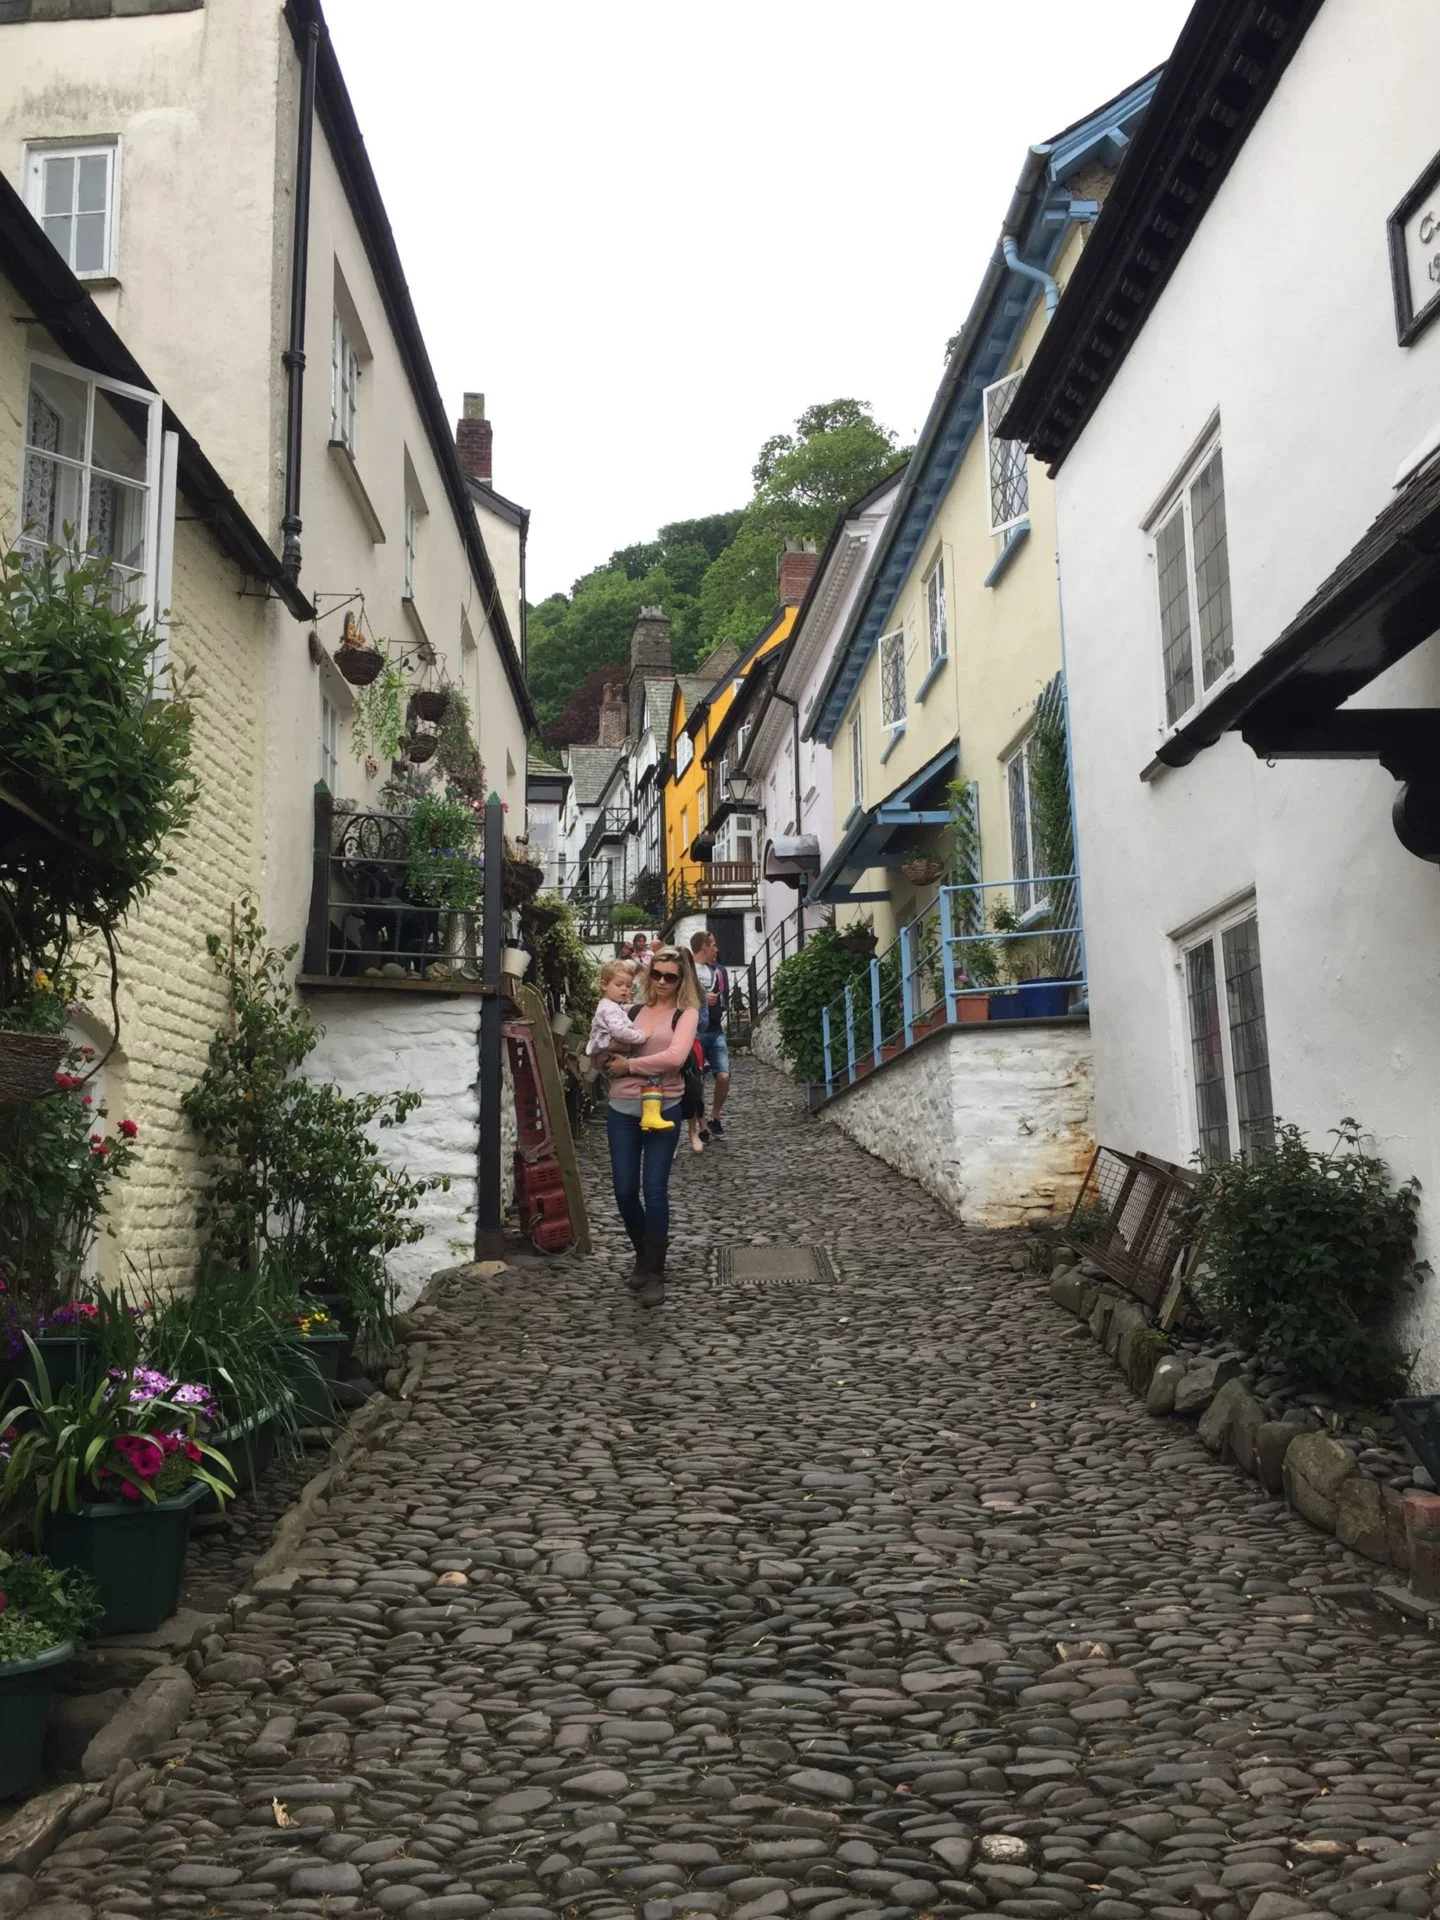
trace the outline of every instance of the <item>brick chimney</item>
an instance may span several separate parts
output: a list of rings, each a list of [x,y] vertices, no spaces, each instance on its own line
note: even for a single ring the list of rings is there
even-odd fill
[[[456,449],[462,471],[475,480],[490,483],[493,475],[493,426],[485,417],[485,399],[483,393],[466,392],[463,401],[463,416],[456,427]]]
[[[660,606],[647,606],[641,608],[632,636],[630,657],[632,669],[643,668],[658,677],[673,673],[671,626]]]
[[[618,749],[624,746],[627,735],[627,711],[625,683],[607,683],[603,688],[598,720],[597,746]]]
[[[819,566],[819,556],[812,542],[797,543],[787,540],[777,567],[779,596],[782,605],[796,605],[802,600]]]

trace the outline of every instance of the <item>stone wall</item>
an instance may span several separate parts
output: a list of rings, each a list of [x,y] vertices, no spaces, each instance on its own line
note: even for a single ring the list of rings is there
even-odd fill
[[[755,1057],[780,1071],[789,1073],[789,1066],[781,1050],[778,1018],[772,1008],[753,1024],[751,1039],[751,1050]]]
[[[177,13],[201,9],[205,0],[0,0],[0,25],[47,21],[88,20],[112,17],[130,17],[148,14]]]
[[[427,1228],[423,1240],[398,1250],[390,1263],[403,1305],[413,1302],[434,1271],[472,1259],[474,1250],[479,1104],[479,999],[336,992],[317,997],[314,1010],[325,1032],[305,1066],[311,1078],[333,1081],[347,1094],[417,1090],[424,1100],[400,1128],[380,1130],[376,1135],[387,1160],[417,1178],[448,1175],[451,1188],[426,1195],[416,1216]],[[510,1205],[515,1134],[514,1106],[507,1065],[502,1113],[502,1197]]]
[[[929,1040],[870,1074],[822,1108],[822,1115],[862,1146],[920,1184],[968,1226],[1006,1228],[1055,1217],[1069,1211],[1093,1151],[1091,1051],[1088,1028],[1081,1023],[1036,1023],[961,1027]]]

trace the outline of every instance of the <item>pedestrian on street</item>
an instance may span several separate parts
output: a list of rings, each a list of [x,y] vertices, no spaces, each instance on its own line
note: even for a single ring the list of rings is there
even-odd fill
[[[645,1083],[659,1080],[664,1118],[673,1122],[680,1117],[684,1082],[681,1074],[695,1041],[701,999],[690,954],[672,946],[657,946],[644,981],[642,1002],[634,1011],[634,1022],[647,1039],[612,1079],[606,1122],[617,1208],[637,1254],[631,1283],[643,1307],[663,1304],[669,1229],[668,1186],[679,1130],[641,1131]]]
[[[718,939],[712,931],[692,935],[691,944],[701,996],[701,1007],[698,1037],[707,1069],[713,1075],[714,1085],[708,1128],[702,1118],[699,1135],[702,1145],[712,1136],[723,1137],[726,1130],[721,1118],[730,1087],[730,1067],[725,1023],[730,989],[728,971],[718,959]]]

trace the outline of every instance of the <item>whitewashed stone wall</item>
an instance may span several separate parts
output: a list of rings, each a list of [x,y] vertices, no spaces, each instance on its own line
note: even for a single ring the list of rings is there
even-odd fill
[[[423,1239],[396,1252],[390,1265],[403,1305],[414,1301],[433,1272],[473,1258],[477,1188],[479,1031],[480,1001],[476,998],[448,999],[369,993],[317,995],[314,1009],[325,1031],[305,1066],[310,1078],[335,1082],[345,1094],[420,1092],[423,1101],[401,1127],[375,1131],[386,1161],[417,1178],[449,1175],[450,1191],[437,1190],[424,1197],[416,1216],[427,1228]],[[507,1066],[502,1114],[502,1196],[510,1205],[515,1131],[514,1108]]]
[[[984,1027],[955,1030],[899,1057],[826,1105],[822,1115],[862,1146],[919,1183],[969,1226],[1007,1229],[1061,1215],[1072,1205],[1093,1150],[1091,1047],[1087,1027]]]
[[[791,1069],[781,1050],[778,1018],[773,1010],[768,1010],[752,1027],[751,1048],[754,1056],[768,1065],[788,1074]]]

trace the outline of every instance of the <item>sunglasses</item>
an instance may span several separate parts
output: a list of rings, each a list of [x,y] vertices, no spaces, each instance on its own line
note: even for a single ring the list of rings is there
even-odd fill
[[[661,982],[678,983],[682,976],[678,971],[662,970],[651,967],[651,978],[656,981]]]

